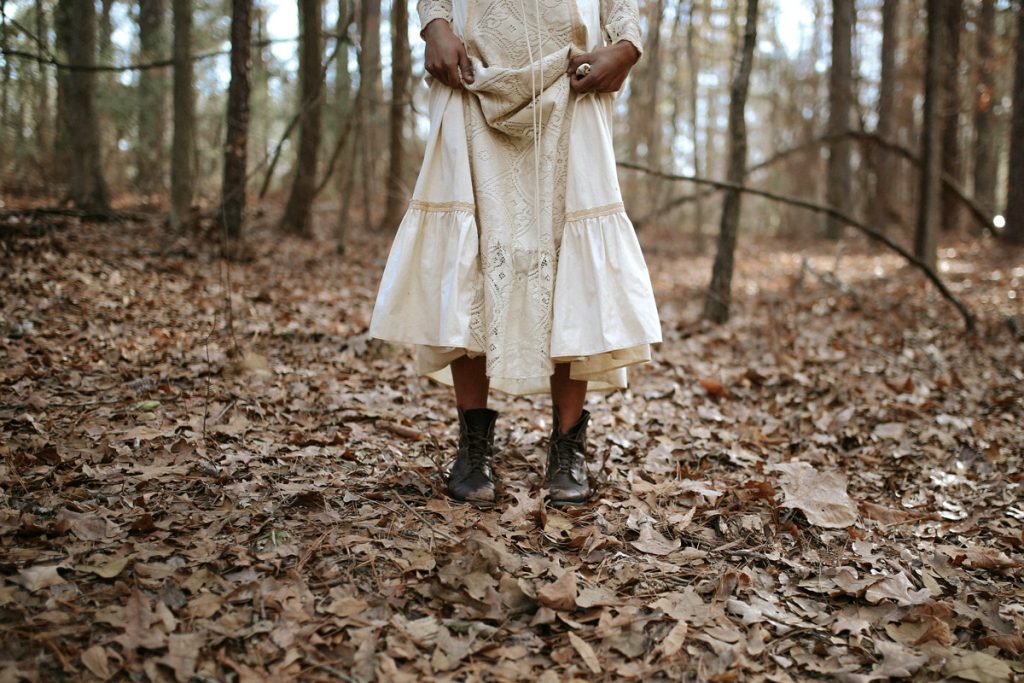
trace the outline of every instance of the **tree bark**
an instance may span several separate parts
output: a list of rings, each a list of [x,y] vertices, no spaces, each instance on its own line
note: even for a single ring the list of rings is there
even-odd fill
[[[695,35],[694,16],[697,0],[690,0],[686,33],[686,46],[687,66],[689,73],[690,96],[689,101],[689,113],[694,159],[694,171],[696,175],[702,175],[704,171],[702,161],[702,156],[699,143],[698,112],[699,80],[699,64],[695,46]],[[698,254],[703,254],[705,249],[703,229],[704,217],[704,205],[702,198],[698,196],[695,202],[694,220],[695,224],[695,248]]]
[[[736,185],[742,184],[746,166],[747,148],[747,137],[745,121],[745,110],[757,34],[758,0],[747,0],[746,16],[740,60],[731,85],[729,112],[729,152],[727,180]],[[717,251],[710,284],[704,304],[703,317],[717,323],[723,323],[729,319],[731,303],[731,283],[742,196],[741,192],[731,187],[724,194]]]
[[[164,189],[165,147],[167,121],[166,116],[167,84],[167,70],[163,68],[143,69],[139,75],[138,146],[136,156],[136,185],[143,194],[162,193]],[[167,11],[166,0],[139,0],[138,18],[140,49],[140,61],[144,63],[165,58],[168,44],[166,36],[167,26],[166,17]]]
[[[301,113],[298,151],[292,186],[280,227],[289,232],[306,237],[312,236],[311,210],[318,174],[318,165],[323,103],[323,76],[322,5],[321,0],[299,0],[300,50],[299,58],[300,80],[299,108]]]
[[[402,218],[406,202],[406,189],[403,177],[405,154],[403,143],[406,117],[409,103],[409,83],[411,79],[411,56],[408,35],[408,6],[406,0],[393,0],[390,20],[392,41],[391,49],[392,63],[392,93],[390,109],[390,132],[389,155],[390,161],[387,182],[387,202],[385,216],[381,225],[382,230],[396,230]]]
[[[927,39],[924,87],[925,95],[922,118],[922,164],[919,182],[918,218],[915,233],[915,256],[932,268],[936,265],[941,188],[942,151],[941,144],[942,128],[941,105],[943,100],[945,33],[945,0],[927,0]]]
[[[49,161],[52,148],[52,128],[50,112],[50,95],[48,66],[39,62],[37,72],[39,82],[35,120],[36,152],[39,166],[47,176],[50,166]],[[35,0],[35,27],[36,35],[42,43],[41,48],[46,48],[48,34],[45,9],[43,0]]]
[[[96,73],[88,70],[73,70],[64,77],[65,92],[64,121],[70,156],[70,199],[77,208],[92,210],[105,210],[109,204],[109,193],[103,174],[99,128],[96,112],[95,93]],[[96,56],[96,15],[93,3],[74,0],[59,0],[58,9],[62,19],[58,23],[58,43],[66,52],[69,62],[74,65],[94,65]]]
[[[229,87],[226,119],[227,129],[225,142],[221,208],[221,217],[226,235],[230,241],[238,240],[241,236],[246,200],[247,154],[248,145],[252,20],[252,0],[232,0],[231,37],[231,78]]]
[[[360,75],[360,86],[359,135],[356,139],[359,143],[359,151],[362,161],[361,178],[364,229],[370,230],[375,224],[373,219],[374,209],[370,190],[377,182],[377,156],[374,151],[381,148],[381,131],[377,121],[377,111],[383,101],[383,92],[380,35],[380,1],[364,0],[360,4],[360,34],[361,48],[359,52],[358,66]]]
[[[832,0],[832,25],[831,29],[832,53],[829,86],[829,116],[828,131],[830,136],[840,136],[849,129],[852,109],[852,33],[855,20],[855,0]],[[850,196],[852,188],[851,163],[851,146],[848,140],[838,138],[829,148],[826,197],[828,204],[836,207],[848,214],[852,204]],[[830,217],[826,224],[826,236],[830,239],[838,239],[842,232],[843,224]]]
[[[345,38],[345,46],[337,52],[335,87],[335,105],[337,116],[347,122],[347,128],[353,131],[356,127],[358,112],[354,108],[351,74],[349,70],[349,30],[355,18],[354,0],[338,0],[338,20],[335,33]],[[348,212],[354,177],[354,158],[350,158],[357,149],[357,136],[349,133],[338,152],[339,159],[349,159],[347,172],[339,171],[336,175],[339,213],[334,232],[337,253],[344,253],[347,247],[349,217]]]
[[[172,153],[170,227],[173,232],[180,232],[189,221],[194,188],[195,132],[195,115],[194,82],[192,58],[192,0],[172,0],[173,20],[173,58],[174,62],[173,83],[173,136]]]
[[[896,68],[896,59],[899,0],[884,0],[882,10],[882,38],[880,58],[881,69],[879,89],[877,134],[882,138],[888,140],[894,139],[896,108],[895,104]],[[893,172],[896,161],[884,149],[876,149],[873,154],[875,182],[875,199],[873,212],[875,224],[885,230],[891,216],[899,217],[892,209],[893,198],[891,188],[894,176]]]
[[[946,45],[943,51],[946,61],[944,68],[944,95],[942,133],[942,171],[961,183],[960,126],[960,100],[959,75],[961,32],[963,21],[963,2],[948,2],[944,12],[945,34]],[[959,202],[954,194],[948,191],[941,191],[941,213],[942,219],[940,226],[943,231],[958,229],[962,216]]]
[[[996,123],[993,108],[997,101],[993,44],[996,39],[995,20],[995,0],[982,0],[978,22],[976,46],[977,52],[977,88],[974,107],[975,117],[974,199],[990,213],[995,213],[995,197],[998,157],[995,137]]]
[[[1018,24],[1016,47],[1015,69],[1013,90],[1007,194],[1006,227],[1005,237],[1007,241],[1016,244],[1024,244],[1024,3],[1018,2],[1017,12]]]

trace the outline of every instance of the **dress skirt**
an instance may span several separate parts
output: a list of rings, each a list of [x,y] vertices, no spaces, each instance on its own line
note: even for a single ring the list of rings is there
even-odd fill
[[[398,229],[381,279],[369,333],[379,339],[416,345],[418,372],[450,385],[450,362],[464,355],[484,356],[492,388],[514,394],[545,393],[555,363],[570,362],[570,377],[588,381],[590,390],[626,387],[626,366],[651,360],[650,344],[661,341],[660,324],[649,275],[633,226],[625,213],[617,180],[611,129],[613,94],[573,94],[565,74],[570,56],[604,43],[598,0],[568,2],[561,17],[547,5],[541,18],[525,13],[535,3],[504,0],[455,0],[453,28],[464,41],[474,66],[474,84],[456,90],[432,80],[428,100],[430,128],[424,159],[409,208]]]

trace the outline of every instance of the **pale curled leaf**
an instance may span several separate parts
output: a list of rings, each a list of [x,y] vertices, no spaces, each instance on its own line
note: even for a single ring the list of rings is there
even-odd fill
[[[579,654],[590,671],[595,674],[600,674],[602,670],[599,660],[592,646],[574,633],[569,631],[568,636],[570,642]]]
[[[678,622],[672,628],[661,642],[659,648],[663,656],[670,657],[676,654],[683,647],[688,631],[688,626],[686,622]]]
[[[19,571],[14,581],[28,590],[32,592],[55,585],[68,582],[59,574],[58,570],[67,566],[63,564],[57,564],[55,565],[38,565],[25,568]]]
[[[796,508],[802,511],[812,525],[828,528],[846,528],[857,522],[857,508],[847,494],[847,480],[843,474],[835,470],[819,471],[809,464],[800,460],[772,465],[770,470],[782,472],[780,487],[786,495],[781,506]]]
[[[537,592],[538,601],[543,605],[555,610],[570,611],[576,609],[577,585],[575,573],[571,570],[566,570],[559,579],[540,588]]]
[[[680,548],[681,542],[679,539],[670,540],[666,538],[654,529],[652,524],[646,523],[640,528],[640,534],[638,539],[629,543],[634,547],[642,552],[647,554],[659,556],[667,555]]]

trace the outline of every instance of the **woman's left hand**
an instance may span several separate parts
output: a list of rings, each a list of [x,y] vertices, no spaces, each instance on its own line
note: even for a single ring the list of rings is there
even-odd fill
[[[634,45],[627,41],[621,41],[612,45],[600,47],[591,52],[577,55],[570,60],[568,71],[571,87],[574,91],[580,94],[591,92],[605,93],[618,91],[622,86],[632,67],[639,60],[640,54]],[[591,69],[586,76],[578,76],[576,72],[579,66],[585,63],[590,64]]]

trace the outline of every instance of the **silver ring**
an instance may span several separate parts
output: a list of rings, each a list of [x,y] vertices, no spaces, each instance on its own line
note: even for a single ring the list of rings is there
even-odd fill
[[[587,63],[583,63],[578,66],[575,73],[578,78],[582,78],[586,76],[591,72],[592,68],[591,64]]]

